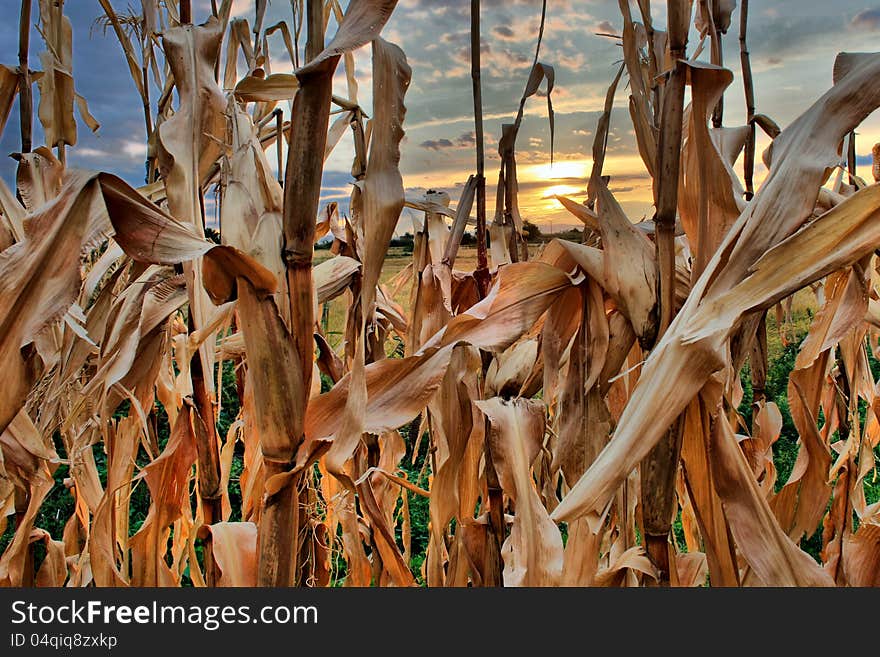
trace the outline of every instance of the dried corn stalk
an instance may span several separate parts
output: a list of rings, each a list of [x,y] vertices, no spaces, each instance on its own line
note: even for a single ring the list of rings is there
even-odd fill
[[[483,148],[458,200],[437,191],[406,199],[400,157],[412,71],[402,50],[380,36],[397,4],[394,0],[293,1],[289,19],[266,27],[267,2],[255,2],[253,16],[230,19],[240,3],[224,0],[201,25],[192,25],[191,5],[144,0],[136,12],[99,1],[142,103],[148,144],[147,184],[138,191],[111,174],[66,169],[64,150],[76,144],[75,103],[90,127],[95,125],[73,90],[70,25],[57,2],[42,0],[39,25],[46,47],[38,80],[46,144],[31,151],[24,122],[14,191],[0,183],[0,360],[10,376],[0,395],[0,585],[75,586],[371,586],[641,586],[874,585],[880,582],[880,504],[867,496],[880,437],[880,406],[869,361],[878,351],[880,190],[841,165],[858,125],[879,106],[880,54],[840,54],[834,66],[834,87],[783,131],[757,110],[746,45],[747,3],[742,6],[740,37],[749,126],[724,127],[724,95],[736,75],[724,67],[720,37],[736,18],[735,2],[668,2],[669,32],[656,29],[651,2],[621,3],[623,60],[598,120],[586,200],[558,199],[585,226],[583,243],[554,239],[531,262],[522,236],[515,149],[525,102],[546,84],[553,139],[553,53],[537,61],[550,4],[544,2],[536,55],[516,117],[503,133],[490,272],[483,237],[474,269],[465,268],[463,237],[475,203],[478,227],[485,225]],[[783,481],[774,462],[786,410],[767,398],[767,309],[812,286],[817,307],[787,383],[789,410],[799,441],[797,462]],[[614,101],[625,72],[632,129],[657,198],[655,219],[633,224],[611,190],[607,152]],[[350,217],[334,202],[319,208],[324,163],[350,130],[353,146]],[[389,243],[405,206],[418,212],[412,261],[389,281]],[[29,119],[29,75],[3,65],[0,69],[0,131],[16,103]],[[370,44],[373,106],[360,107],[353,52]],[[474,0],[472,20],[475,120],[481,142],[480,3]],[[754,126],[769,133],[768,178],[754,190]],[[73,510],[57,532],[40,525],[58,493],[71,496]],[[220,245],[207,240],[205,198],[217,193]],[[268,39],[280,38],[294,73],[274,73]],[[754,387],[751,422],[739,415],[746,361]],[[416,526],[416,497],[427,497],[428,527]],[[347,98],[333,96],[333,78],[342,62]],[[685,36],[693,21],[701,40],[688,60]],[[821,553],[806,554],[804,540],[821,530]],[[332,238],[329,258],[316,262],[315,243]],[[277,174],[265,154],[270,143],[277,147]],[[742,183],[736,162],[745,149]],[[679,517],[683,539],[670,531]]]

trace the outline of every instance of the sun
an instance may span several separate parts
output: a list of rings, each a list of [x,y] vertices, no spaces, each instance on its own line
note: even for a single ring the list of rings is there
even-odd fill
[[[546,199],[554,199],[555,196],[572,196],[584,191],[584,187],[579,187],[563,184],[561,185],[554,185],[545,189],[542,197]]]
[[[524,167],[520,177],[520,181],[537,183],[536,187],[536,197],[540,199],[545,210],[558,210],[560,206],[555,196],[577,196],[585,190],[591,160],[565,160],[553,162],[552,166],[549,162]],[[546,187],[542,187],[541,183],[546,183]]]
[[[526,173],[530,179],[546,180],[549,181],[554,180],[578,178],[579,179],[586,179],[589,173],[590,160],[567,160],[563,161],[556,161],[552,165],[548,162],[543,164],[528,167]]]
[[[556,198],[558,196],[571,196],[575,197],[584,191],[585,186],[580,187],[564,184],[550,186],[545,189],[540,198],[545,201],[545,208],[549,210],[558,210],[561,206]]]

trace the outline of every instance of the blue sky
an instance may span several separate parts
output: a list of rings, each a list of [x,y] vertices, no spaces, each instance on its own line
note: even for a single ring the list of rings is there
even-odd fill
[[[595,33],[620,31],[618,0],[550,0],[541,60],[556,67],[556,166],[549,166],[549,139],[545,101],[536,98],[529,103],[518,143],[522,210],[525,217],[542,224],[575,225],[549,194],[575,194],[583,189],[593,134],[606,89],[622,56],[617,42]],[[407,110],[401,167],[409,193],[416,194],[428,188],[441,188],[457,199],[457,190],[474,168],[471,88],[469,64],[469,0],[401,0],[382,36],[402,46],[413,69],[413,80],[406,99]],[[832,64],[837,51],[875,51],[880,29],[880,5],[860,0],[751,0],[749,40],[755,77],[758,110],[785,126],[831,85]],[[87,98],[92,113],[103,125],[96,136],[80,124],[78,145],[69,151],[69,165],[115,172],[135,184],[142,184],[145,146],[142,110],[116,37],[94,23],[101,11],[97,0],[67,0],[65,7],[74,29],[74,77],[77,91]],[[540,8],[540,0],[483,0],[483,75],[489,186],[494,189],[498,164],[496,151],[502,123],[512,121],[533,56]],[[637,155],[625,105],[626,95],[620,91],[613,117],[607,173],[612,174],[612,190],[635,219],[650,213],[650,186]],[[349,195],[351,148],[347,135],[327,163],[323,199],[344,201]],[[737,77],[726,96],[725,124],[736,125],[744,121],[745,109],[739,75],[739,49],[736,26],[724,37],[725,60]],[[3,0],[16,10],[16,19],[0,22],[0,62],[15,66],[17,60],[18,2]],[[356,54],[361,103],[369,114],[371,84],[368,46]],[[863,162],[880,136],[880,118],[875,114],[862,127],[858,142]],[[0,151],[7,154],[19,149],[16,107],[0,140]],[[271,0],[266,25],[291,17],[288,0]],[[234,14],[253,20],[253,0],[235,0]],[[38,68],[41,38],[33,30],[31,68]],[[273,71],[286,71],[279,43],[273,45]],[[14,173],[14,160],[1,158],[0,174],[8,181]],[[197,22],[207,17],[208,0],[194,0]],[[653,2],[657,26],[664,26],[665,2]],[[113,1],[121,11],[129,2]],[[491,217],[494,194],[488,193]],[[691,52],[698,36],[692,31]],[[340,75],[339,93],[346,94]]]

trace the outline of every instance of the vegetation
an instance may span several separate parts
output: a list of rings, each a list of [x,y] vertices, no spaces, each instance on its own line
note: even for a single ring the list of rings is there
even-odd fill
[[[555,74],[541,45],[548,7],[543,3],[535,57],[519,106],[499,138],[498,204],[488,220],[480,57],[480,1],[471,0],[471,53],[475,140],[474,170],[455,203],[439,191],[408,199],[398,166],[411,72],[402,49],[380,37],[396,0],[293,0],[288,22],[264,26],[266,1],[254,2],[254,20],[230,19],[233,0],[216,1],[207,22],[193,26],[191,2],[148,1],[122,15],[110,0],[98,0],[143,102],[147,182],[137,189],[110,173],[88,173],[65,167],[66,149],[76,146],[75,104],[89,129],[98,126],[74,92],[70,33],[61,1],[35,3],[44,46],[39,76],[28,68],[31,0],[23,0],[21,65],[0,68],[0,130],[17,98],[22,120],[15,194],[0,183],[0,359],[8,376],[0,395],[0,584],[16,586],[703,586],[855,586],[880,584],[880,488],[875,481],[878,441],[880,188],[855,173],[854,131],[880,104],[880,54],[840,54],[834,66],[834,86],[783,131],[756,109],[747,48],[748,2],[668,0],[666,32],[655,27],[651,2],[620,2],[622,59],[594,133],[593,166],[583,201],[557,197],[584,229],[550,237],[519,213],[516,138],[528,99],[546,97],[551,120]],[[609,189],[605,157],[615,97],[625,92],[640,156],[654,183],[656,217],[632,224]],[[325,156],[345,137],[355,144],[349,216],[319,199]],[[733,71],[722,66],[721,38],[738,12],[747,126],[723,126]],[[360,106],[352,51],[371,46],[373,107]],[[772,137],[768,178],[755,185],[755,129]],[[271,36],[283,38],[294,74],[268,74]],[[38,112],[47,144],[32,150],[32,83],[41,88]],[[204,198],[210,189],[219,194],[219,229],[206,227]],[[395,237],[404,206],[417,213],[414,232]],[[333,95],[333,77],[340,66],[346,74],[347,96]],[[692,23],[707,47],[687,51]],[[265,153],[276,145],[277,178]]]

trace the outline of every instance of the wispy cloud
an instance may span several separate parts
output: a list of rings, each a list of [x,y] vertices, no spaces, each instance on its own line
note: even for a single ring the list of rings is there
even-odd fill
[[[866,9],[856,14],[851,20],[850,25],[857,29],[869,31],[876,31],[880,30],[880,8],[875,8],[871,9]]]

